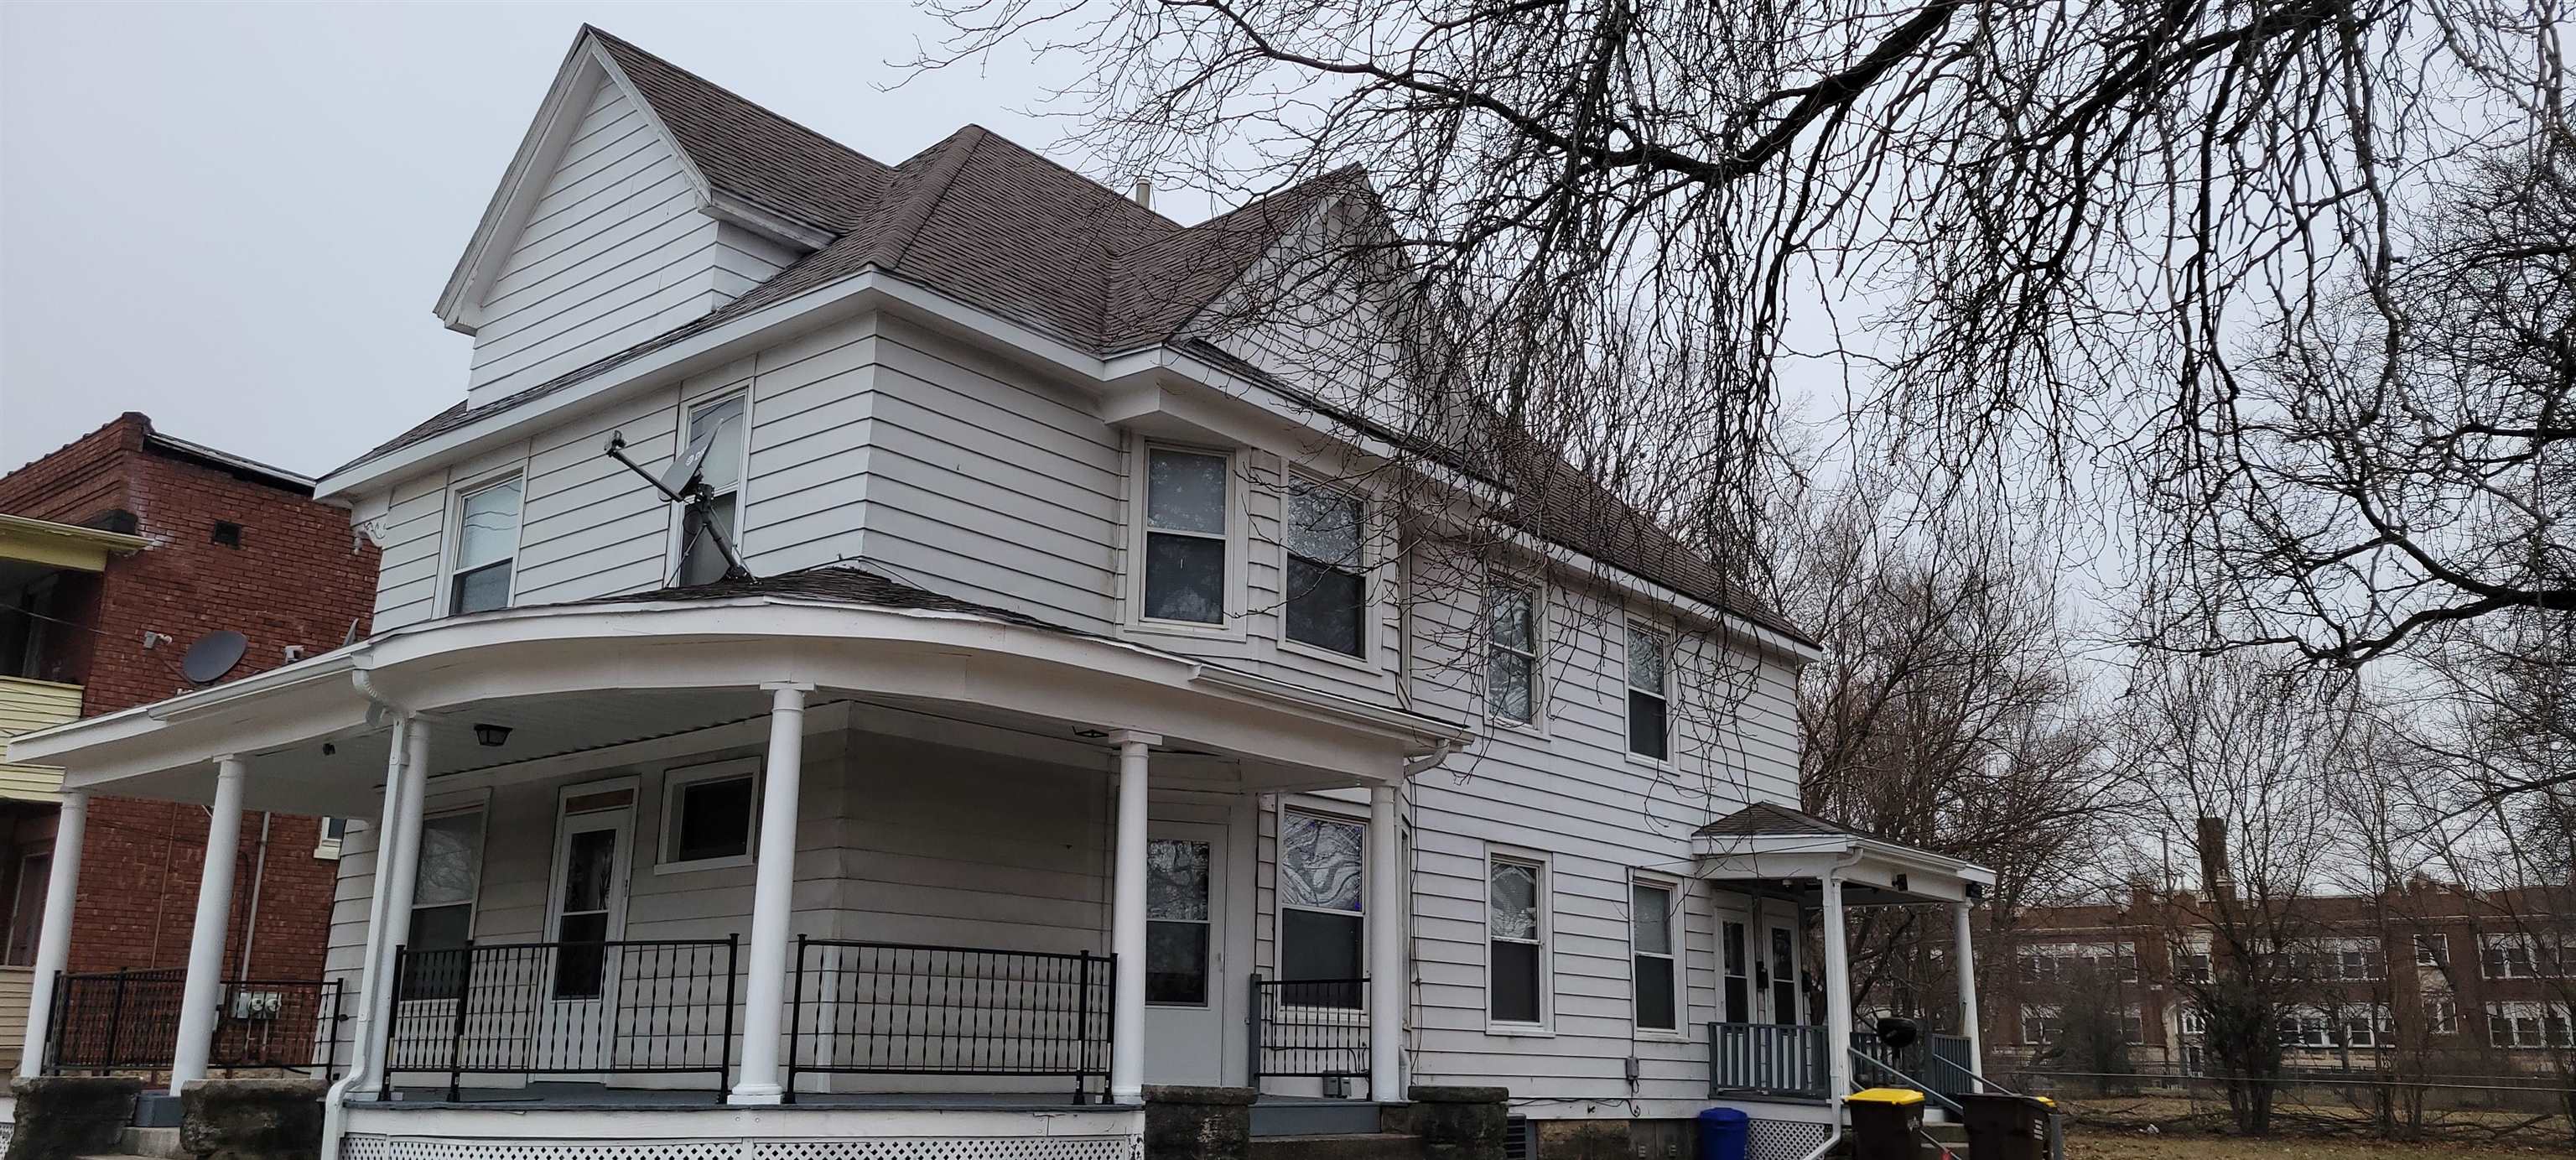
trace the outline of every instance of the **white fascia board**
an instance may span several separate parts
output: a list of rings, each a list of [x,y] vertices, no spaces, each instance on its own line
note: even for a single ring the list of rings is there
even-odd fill
[[[144,705],[18,735],[8,741],[10,761],[35,761],[150,734],[168,723],[226,710],[245,698],[259,697],[321,680],[345,680],[347,672],[360,666],[360,655],[367,647],[363,642],[228,683]]]
[[[1741,616],[1597,558],[1531,534],[1519,528],[1490,520],[1486,529],[1525,553],[1583,571],[1704,621],[1732,623],[1757,644],[1804,664],[1824,657],[1820,649],[1753,622]]]
[[[1197,681],[1305,710],[1326,712],[1430,743],[1465,744],[1475,739],[1476,733],[1464,727],[1415,714],[1381,708],[1366,703],[1242,671],[1212,666],[1202,666]]]
[[[1840,859],[1854,855],[1901,870],[1956,876],[1962,880],[1990,886],[1997,880],[1993,871],[1980,865],[1858,835],[1785,835],[1703,836],[1693,838],[1694,858],[1722,863],[1758,859]],[[1767,869],[1757,872],[1760,877],[1800,877],[1813,875],[1783,875]]]

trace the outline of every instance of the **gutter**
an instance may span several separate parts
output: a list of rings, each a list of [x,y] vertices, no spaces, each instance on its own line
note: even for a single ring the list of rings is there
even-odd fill
[[[1319,709],[1369,724],[1428,738],[1444,746],[1471,742],[1476,734],[1464,727],[1411,713],[1385,709],[1334,694],[1307,689],[1278,680],[1204,663],[1194,679],[1266,700],[1309,709]]]

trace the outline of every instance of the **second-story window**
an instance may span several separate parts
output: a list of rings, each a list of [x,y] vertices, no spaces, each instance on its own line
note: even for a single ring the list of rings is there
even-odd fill
[[[1289,488],[1287,511],[1286,635],[1291,640],[1357,657],[1365,654],[1365,570],[1362,557],[1364,506],[1360,499],[1314,482],[1296,481]]]
[[[1534,593],[1530,588],[1514,584],[1497,584],[1489,587],[1489,710],[1497,719],[1524,724],[1534,722],[1538,673]]]
[[[1224,456],[1156,448],[1148,452],[1142,614],[1145,619],[1205,624],[1223,624],[1228,571],[1229,460]]]
[[[1667,685],[1668,637],[1640,625],[1629,625],[1627,656],[1629,752],[1660,761],[1669,758]]]
[[[515,477],[467,492],[459,501],[458,541],[453,570],[450,610],[454,615],[507,608],[511,596],[513,563],[519,535],[523,483]]]
[[[708,530],[734,545],[739,524],[739,497],[744,468],[744,439],[742,430],[747,408],[746,396],[739,392],[689,408],[684,454],[704,439],[708,447],[699,478],[714,497],[703,506],[691,505],[684,517],[681,555],[676,582],[681,585],[705,584],[723,578],[728,563]]]

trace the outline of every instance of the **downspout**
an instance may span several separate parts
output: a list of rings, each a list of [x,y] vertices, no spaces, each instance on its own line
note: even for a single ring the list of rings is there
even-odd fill
[[[1828,932],[1827,954],[1841,969],[1841,980],[1828,977],[1828,1019],[1843,1022],[1840,1036],[1829,1022],[1827,1067],[1829,1106],[1828,1137],[1802,1160],[1819,1160],[1834,1150],[1844,1134],[1848,1095],[1832,1079],[1838,1069],[1848,1074],[1850,1046],[1849,1037],[1849,961],[1847,949],[1837,953],[1847,935],[1839,926]],[[1835,861],[1820,877],[1821,891],[1831,900],[1828,911],[1839,924],[1844,911],[1839,902],[1842,872],[1859,862],[1863,852],[1854,848]],[[1835,1040],[1841,1039],[1839,1054],[1835,1049]]]
[[[407,781],[416,774],[408,765],[410,732],[419,725],[407,710],[387,700],[374,686],[368,669],[360,666],[351,671],[352,686],[372,703],[393,715],[382,813],[377,835],[377,851],[370,893],[370,907],[358,995],[359,1006],[351,1041],[351,1065],[347,1073],[327,1089],[323,1099],[323,1123],[318,1155],[325,1160],[337,1160],[345,1129],[345,1104],[349,1094],[371,1084],[374,998],[379,985],[379,963],[387,920],[388,892],[383,888],[393,871],[394,835]]]
[[[1403,765],[1401,775],[1403,779],[1408,780],[1438,767],[1453,753],[1454,743],[1443,739],[1432,752],[1426,755],[1409,759]]]
[[[236,976],[245,981],[251,977],[250,965],[256,938],[256,925],[258,921],[265,867],[270,845],[273,811],[263,811],[263,820],[257,847],[247,906],[247,914],[243,929],[243,941]]]

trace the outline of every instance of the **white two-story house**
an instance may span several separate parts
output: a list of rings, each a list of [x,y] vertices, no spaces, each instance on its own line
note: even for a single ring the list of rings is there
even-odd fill
[[[1752,1109],[1769,1155],[1802,1156],[1833,1134],[1834,1101],[1856,1081],[1839,938],[1808,963],[1805,933],[1853,902],[1970,903],[1988,874],[1799,815],[1792,682],[1814,645],[1701,559],[1571,470],[1397,455],[1383,426],[1262,362],[1280,344],[1225,329],[1223,305],[1334,216],[1365,212],[1364,179],[1341,173],[1188,228],[976,126],[893,166],[862,156],[609,35],[581,32],[436,307],[474,346],[465,399],[320,481],[384,552],[373,637],[274,671],[20,739],[11,756],[63,766],[74,830],[84,792],[206,802],[216,818],[206,882],[230,884],[230,833],[245,808],[348,815],[331,963],[357,999],[338,1028],[325,1155],[479,1157],[664,1156],[1124,1158],[1136,1153],[1148,1085],[1248,1086],[1290,1131],[1374,1130],[1376,1108],[1421,1085],[1502,1087],[1527,1122],[1681,1123],[1716,1101]],[[237,1013],[216,955],[190,970],[171,1059],[174,1085],[205,1073],[207,1036]],[[1485,555],[1459,568],[1413,505],[1435,491]],[[27,1058],[43,1060],[50,990],[38,986]],[[48,914],[38,971],[60,973],[62,931]],[[51,899],[74,898],[77,862],[57,862]],[[645,475],[700,485],[676,504]]]

